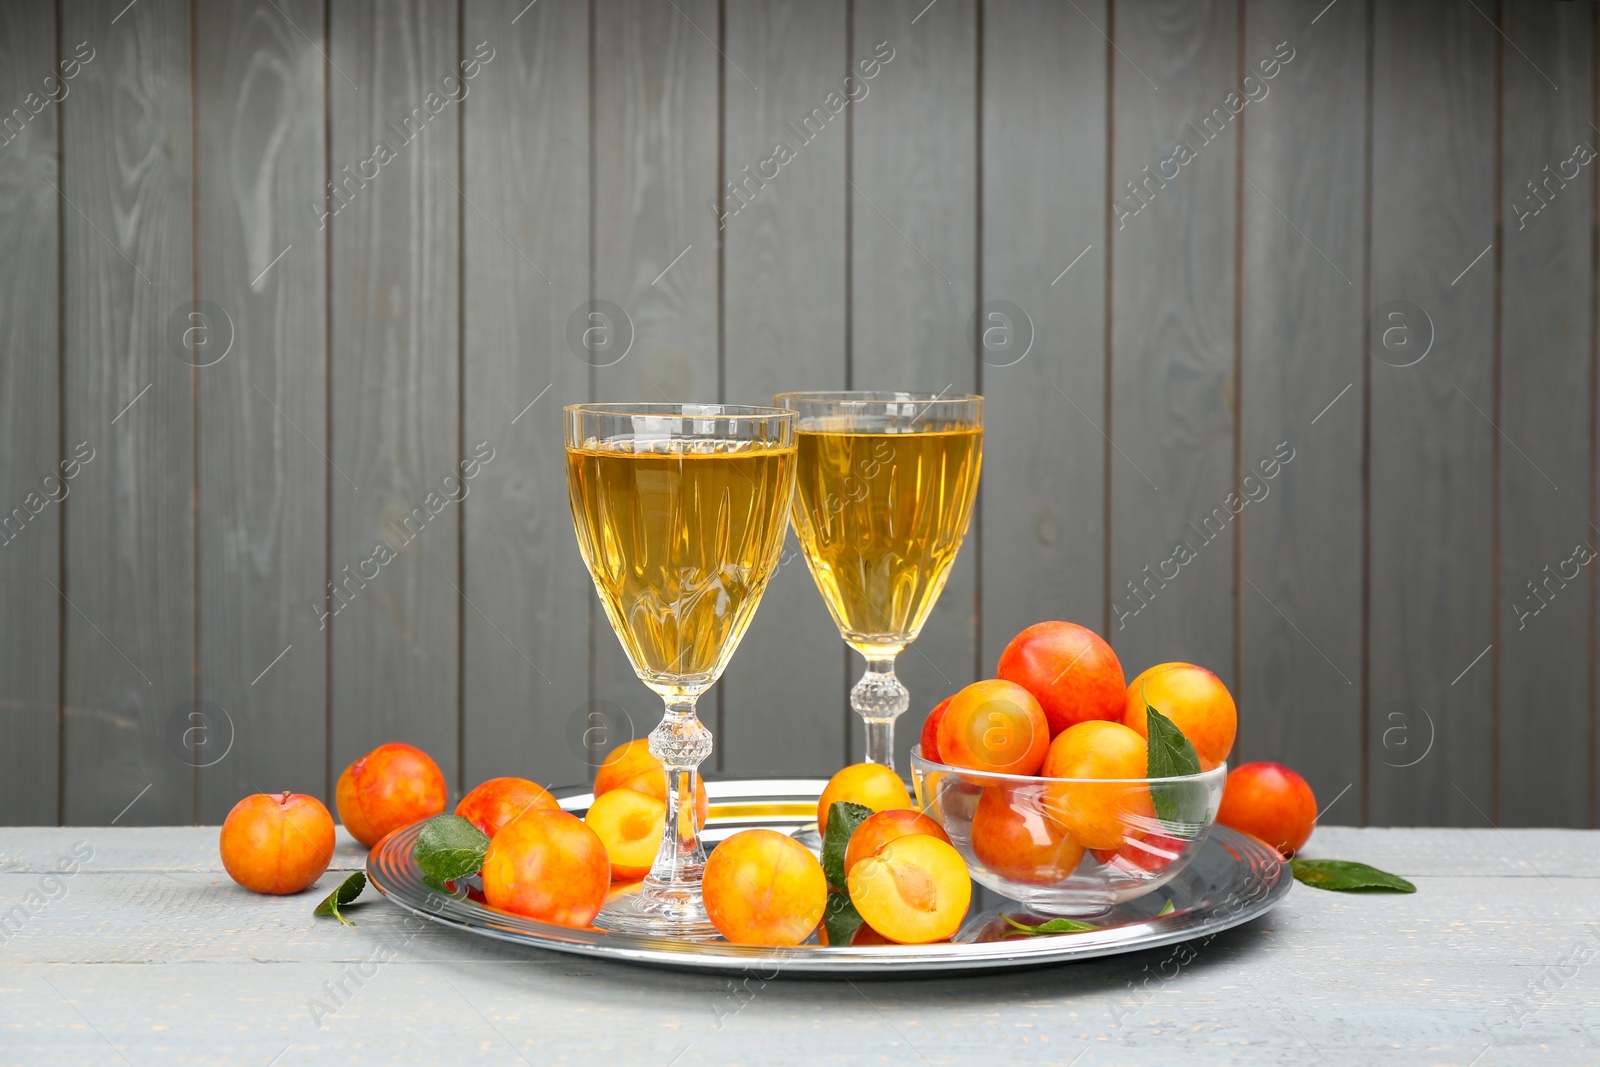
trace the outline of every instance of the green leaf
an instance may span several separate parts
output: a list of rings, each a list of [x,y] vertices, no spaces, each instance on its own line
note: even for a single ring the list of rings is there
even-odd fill
[[[1146,706],[1147,726],[1147,777],[1154,778],[1184,777],[1201,773],[1201,766],[1194,746],[1171,720],[1147,702]]]
[[[1026,936],[1034,936],[1086,932],[1101,929],[1096,925],[1064,917],[1051,919],[1036,925],[1023,924],[1008,915],[1002,914],[1002,918],[1017,931]]]
[[[845,801],[837,801],[829,809],[827,827],[823,842],[822,863],[828,884],[837,889],[846,890],[846,873],[844,869],[844,859],[849,840],[858,826],[874,813],[869,807]]]
[[[424,875],[440,882],[447,882],[481,870],[490,839],[466,819],[455,815],[440,815],[428,821],[419,833],[412,857]]]
[[[1160,917],[1175,913],[1175,906],[1173,901],[1169,897],[1157,915],[1157,917]]]
[[[1290,864],[1294,877],[1302,883],[1316,888],[1335,891],[1391,891],[1413,894],[1417,887],[1408,880],[1360,862],[1328,859],[1293,859]]]
[[[1146,700],[1147,744],[1147,777],[1154,779],[1182,777],[1199,774],[1201,767],[1194,746],[1174,723]],[[1197,810],[1198,804],[1189,803],[1188,790],[1181,787],[1153,787],[1151,793],[1157,817],[1182,834],[1186,824],[1204,822],[1203,813]]]
[[[829,894],[825,907],[823,922],[827,934],[828,946],[848,945],[851,938],[864,921],[857,911],[847,893],[834,892]],[[830,828],[835,816],[830,814]]]
[[[316,906],[313,914],[334,917],[342,924],[348,926],[356,925],[341,914],[340,907],[350,904],[359,896],[366,886],[366,875],[360,870],[348,876],[339,886]]]

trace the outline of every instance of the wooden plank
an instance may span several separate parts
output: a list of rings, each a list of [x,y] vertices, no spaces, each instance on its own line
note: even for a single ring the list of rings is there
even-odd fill
[[[200,703],[195,709],[195,761],[202,766],[199,819],[218,823],[246,793],[287,789],[325,796],[326,641],[318,623],[326,578],[326,495],[331,472],[320,451],[326,442],[327,320],[326,236],[308,202],[325,183],[324,60],[298,29],[320,38],[324,20],[321,0],[240,0],[196,8],[200,92],[196,104],[198,297],[206,335],[199,359],[199,420]]]
[[[589,681],[588,607],[595,595],[575,546],[565,488],[562,405],[588,399],[589,371],[567,345],[567,320],[589,297],[589,13],[586,3],[563,0],[531,7],[507,30],[504,4],[468,3],[463,42],[468,54],[482,41],[495,48],[495,59],[472,81],[464,134],[465,436],[469,445],[488,440],[498,455],[474,482],[465,510],[464,717],[464,789],[498,775],[528,776],[548,785],[588,781],[586,744]]]
[[[1494,606],[1499,638],[1498,822],[1504,826],[1589,824],[1591,754],[1580,740],[1588,736],[1591,687],[1593,565],[1600,538],[1590,526],[1589,486],[1593,418],[1590,343],[1593,325],[1591,256],[1596,135],[1592,126],[1594,8],[1523,4],[1502,8],[1502,29],[1523,50],[1502,49],[1501,147],[1500,422],[1498,592]]]
[[[314,905],[331,891],[341,875],[330,871],[314,889],[285,898],[264,899],[236,885],[226,874],[183,871],[99,872],[92,860],[61,880],[69,892],[33,914],[27,924],[5,943],[8,966],[142,963],[159,967],[201,960],[248,968],[252,959],[298,962],[341,961],[364,958],[380,936],[414,928],[411,917],[370,890],[348,914],[357,924],[355,937],[331,938],[327,920],[313,919]],[[1283,952],[1351,932],[1352,923],[1367,927],[1362,941],[1382,942],[1351,951],[1346,966],[1472,969],[1570,949],[1575,937],[1586,937],[1581,893],[1600,890],[1598,879],[1429,876],[1416,896],[1351,898],[1296,889],[1278,912],[1261,921],[1277,927],[1269,943],[1281,950],[1258,962],[1270,972],[1295,970],[1281,960]],[[428,923],[410,947],[430,963],[508,959],[523,965],[547,955]],[[179,893],[191,901],[207,927],[185,927],[183,936],[151,919],[150,913]],[[11,903],[22,899],[43,877],[36,874],[0,874],[0,890]],[[1100,991],[1112,994],[1126,991],[1119,981]],[[679,973],[678,979],[706,981],[708,977]],[[1507,894],[1500,902],[1488,898],[1495,888]],[[1336,962],[1322,958],[1316,966],[1336,969]]]
[[[457,17],[454,3],[412,3],[399,10],[367,1],[335,4],[330,17],[331,169],[338,198],[331,219],[331,426],[332,599],[332,774],[380,742],[406,741],[431,754],[454,784],[458,777],[458,529],[462,488],[459,445],[459,193],[459,131]]]
[[[848,88],[841,69],[871,55],[869,48],[847,55],[847,13],[842,0],[815,3],[781,0],[760,5],[732,5],[726,11],[727,58],[761,87],[759,92],[730,71],[725,83],[723,170],[738,189],[724,198],[724,325],[726,398],[733,402],[769,403],[775,391],[798,388],[845,388],[846,136],[842,121],[834,121],[806,142],[785,126],[821,106],[830,92],[859,97],[845,106],[871,108],[878,79],[854,74]],[[824,606],[791,529],[782,564],[721,686],[720,769],[741,773],[833,773],[845,760],[847,721],[844,645]],[[767,164],[779,143],[796,155],[787,162]]]
[[[1009,337],[991,333],[1005,321],[985,319],[979,371],[986,407],[982,556],[983,600],[980,671],[991,674],[1004,647],[1019,630],[1043,619],[1069,619],[1104,633],[1105,615],[1105,374],[1106,66],[1105,3],[1062,5],[1036,0],[1008,0],[983,7],[982,300],[1010,302],[1024,311]]]
[[[862,55],[882,53],[886,60],[873,98],[853,116],[850,207],[851,229],[851,388],[970,392],[977,388],[976,357],[969,340],[977,286],[977,11],[971,0],[947,0],[932,7],[910,0],[854,6],[853,49]],[[901,719],[895,740],[896,762],[902,769],[928,709],[975,678],[979,621],[977,561],[981,551],[980,523],[975,520],[942,594],[917,641],[898,658],[897,670],[911,694],[911,710]],[[861,725],[851,724],[850,759],[864,754]],[[862,658],[852,653],[848,670],[852,683],[864,668]]]
[[[167,872],[224,873],[218,845],[219,826],[171,826],[123,827],[120,823],[109,832],[103,828],[75,828],[27,827],[8,832],[0,856],[0,874],[43,874],[58,870],[57,863],[64,859],[79,858],[82,872],[109,875],[137,872]],[[336,828],[336,849],[329,869],[337,872],[363,868],[369,851],[354,841],[341,826]]]
[[[1260,993],[1239,981],[1235,965],[1243,950],[1260,951],[1250,929],[1226,936],[1179,978],[1141,989],[1139,968],[1117,959],[1054,969],[1046,989],[1021,974],[985,976],[985,991],[1017,1002],[1002,1016],[973,1002],[970,976],[892,983],[787,983],[678,975],[602,964],[485,960],[476,955],[459,971],[408,958],[373,968],[364,955],[318,964],[192,962],[161,969],[129,964],[84,968],[19,967],[0,981],[15,1007],[17,1036],[8,1042],[28,1064],[79,1064],[115,1058],[108,1041],[135,1063],[168,1061],[194,1052],[229,1062],[347,1060],[376,1055],[391,1063],[436,1064],[466,1046],[508,1063],[600,1053],[623,1062],[704,1064],[743,1063],[846,1065],[859,1062],[863,1042],[900,1061],[959,1062],[996,1056],[1018,1064],[1061,1064],[1085,1048],[1118,1062],[1237,1064],[1241,1047],[1269,1062],[1298,1062],[1308,1055],[1380,1063],[1428,1062],[1465,1065],[1488,1046],[1506,1062],[1542,1064],[1582,1063],[1592,1040],[1581,984],[1555,992],[1538,1016],[1519,1029],[1504,1012],[1485,1022],[1484,989],[1512,997],[1541,974],[1537,966],[1497,961],[1472,974],[1443,967],[1436,981],[1412,968],[1381,969],[1369,980],[1354,968],[1329,966],[1293,973],[1260,963],[1248,973]],[[319,1029],[305,1003],[343,980],[351,993]],[[635,998],[622,1025],[601,992],[620,984]],[[224,975],[229,987],[206,998],[207,1012],[194,1019],[195,988]],[[1141,966],[1176,965],[1170,952],[1139,957]],[[824,1032],[814,1026],[822,1011],[845,1017]],[[1566,958],[1569,947],[1552,949],[1544,966]],[[1339,942],[1318,938],[1316,947],[1338,954]],[[1181,1052],[1172,1052],[1175,1030],[1184,1034]],[[424,1022],[444,1016],[448,1027]]]
[[[1227,100],[1239,90],[1237,7],[1220,2],[1118,8],[1113,35],[1119,54],[1111,66],[1113,107],[1111,332],[1112,336],[1111,495],[1110,636],[1129,678],[1155,663],[1179,659],[1204,665],[1234,685],[1234,555],[1237,530],[1229,497],[1234,490],[1237,387],[1235,376],[1235,298],[1238,123]]]
[[[1600,879],[1600,854],[1593,831],[1563,829],[1511,830],[1410,827],[1381,829],[1320,825],[1303,852],[1312,857],[1358,856],[1376,866],[1412,877],[1447,878]],[[0,851],[0,874],[44,874],[81,842],[94,850],[93,860],[84,863],[84,871],[109,876],[131,872],[197,872],[224,873],[217,847],[217,827],[118,827],[112,832],[51,827],[25,827],[8,831]],[[365,864],[366,851],[341,830],[330,870],[354,870]]]
[[[621,307],[632,334],[632,345],[615,363],[598,356],[592,376],[595,399],[608,401],[715,402],[719,397],[717,218],[706,206],[717,194],[718,96],[718,5],[708,0],[661,5],[637,0],[596,0],[594,7],[593,297]],[[594,701],[607,713],[623,712],[637,736],[644,736],[662,718],[661,702],[637,678],[590,591]],[[715,729],[715,702],[705,697],[699,713]],[[580,563],[575,544],[565,558]],[[737,79],[731,67],[722,77]]]
[[[1493,816],[1492,727],[1494,625],[1492,534],[1494,523],[1494,306],[1495,28],[1478,10],[1414,3],[1379,4],[1374,12],[1369,306],[1374,316],[1387,316],[1393,300],[1410,300],[1432,321],[1432,349],[1412,366],[1409,352],[1370,348],[1369,532],[1368,731],[1375,740],[1392,726],[1385,709],[1402,702],[1422,709],[1434,726],[1434,743],[1427,759],[1399,768],[1380,743],[1368,747],[1368,817],[1372,822],[1478,824]],[[1506,448],[1503,463],[1522,462]]]
[[[1242,202],[1241,495],[1252,503],[1241,513],[1240,676],[1235,693],[1241,712],[1241,736],[1234,762],[1267,758],[1295,767],[1326,802],[1351,789],[1325,816],[1339,822],[1360,822],[1362,807],[1362,590],[1352,579],[1361,569],[1363,407],[1366,333],[1362,319],[1365,219],[1367,13],[1362,5],[1340,5],[1311,26],[1326,0],[1283,5],[1251,1],[1245,15],[1244,63],[1248,73]],[[1391,763],[1409,760],[1395,732]],[[1280,444],[1295,451],[1287,466],[1275,459]],[[1281,43],[1293,52],[1286,64],[1275,53]]]
[[[902,1059],[995,1059],[1057,1064],[1113,1045],[1151,1063],[1173,1058],[1173,1032],[1185,1034],[1181,1058],[1198,1063],[1237,1063],[1240,1046],[1301,1063],[1312,1051],[1335,1062],[1472,1062],[1579,1062],[1592,1043],[1592,976],[1581,964],[1595,936],[1584,905],[1595,893],[1593,832],[1331,830],[1323,844],[1339,855],[1425,859],[1417,895],[1380,897],[1294,890],[1276,911],[1236,931],[1159,952],[1089,961],[1051,971],[987,975],[982,1003],[972,1001],[970,975],[876,982],[858,992],[841,983],[752,981],[730,992],[727,976],[670,972],[529,951],[427,924],[373,897],[353,907],[351,929],[308,915],[315,896],[257,897],[239,890],[214,868],[112,869],[116,857],[191,852],[215,838],[214,826],[156,830],[22,831],[19,836],[53,861],[90,839],[95,856],[71,876],[45,886],[36,870],[0,872],[0,899],[18,902],[34,891],[52,898],[6,934],[0,1042],[29,1064],[98,1062],[117,1053],[134,1063],[206,1056],[244,1063],[358,1056],[425,1062],[459,1053],[463,1043],[577,1060],[598,1049],[619,1062],[797,1062],[800,1046],[808,1063],[859,1063],[861,1048],[891,1046]],[[1567,874],[1545,879],[1517,876],[1517,856],[1544,858],[1546,845]],[[175,900],[186,907],[186,927],[175,937],[169,917]],[[624,1025],[601,987],[629,997]],[[814,1020],[825,1013],[838,1023],[819,1036]],[[1004,1019],[995,1019],[994,999],[1010,1004]],[[442,1029],[418,1020],[450,1018]]]
[[[1052,969],[1042,989],[1039,974],[985,975],[984,993],[1012,1001],[1003,1015],[971,996],[971,976],[849,984],[700,976],[540,957],[536,962],[503,958],[492,948],[480,949],[454,968],[413,948],[391,963],[368,962],[380,943],[364,939],[359,954],[317,964],[208,960],[157,967],[123,964],[86,967],[18,966],[0,979],[12,1011],[6,1042],[30,1066],[118,1061],[116,1048],[134,1064],[203,1057],[238,1064],[379,1058],[389,1063],[426,1064],[447,1061],[465,1047],[506,1063],[602,1054],[619,1062],[700,1065],[739,1063],[848,1065],[859,1062],[863,1043],[896,1062],[989,1060],[1038,1065],[1060,1064],[1086,1049],[1114,1062],[1234,1064],[1243,1048],[1266,1062],[1341,1062],[1466,1064],[1490,1046],[1480,1063],[1560,1064],[1584,1061],[1593,1041],[1584,978],[1554,991],[1537,1015],[1519,1028],[1507,1012],[1485,1012],[1485,994],[1516,997],[1578,942],[1549,946],[1539,963],[1494,961],[1472,971],[1441,966],[1436,973],[1405,965],[1367,970],[1327,963],[1294,972],[1268,959],[1253,927],[1221,937],[1196,958],[1171,951]],[[307,1001],[324,1002],[344,982],[339,1007],[316,1023]],[[1342,943],[1324,935],[1306,945],[1339,957]],[[1182,976],[1139,985],[1162,962]],[[602,994],[621,987],[631,999],[624,1014]],[[824,1030],[814,1022],[822,1012],[841,1017]],[[391,935],[400,945],[410,933],[402,926]]]
[[[1349,826],[1319,826],[1303,854],[1319,858],[1361,855],[1364,861],[1386,870],[1427,877],[1493,877],[1559,880],[1573,878],[1600,878],[1600,851],[1592,851],[1595,835],[1585,830],[1553,829],[1505,831],[1422,827],[1392,828],[1375,833]]]
[[[60,418],[60,203],[46,179],[59,182],[57,147],[60,107],[76,84],[50,61],[55,52],[54,12],[41,5],[0,7],[0,100],[8,110],[0,119],[0,245],[0,349],[12,355],[0,362],[0,424],[6,427],[7,446],[0,455],[0,575],[6,594],[0,609],[0,728],[7,741],[0,756],[0,824],[55,824],[58,820],[60,632],[61,612],[70,610],[38,576],[59,580],[62,511],[78,477],[93,476],[63,451]]]
[[[65,710],[65,761],[61,818],[68,823],[151,824],[191,820],[195,810],[195,771],[170,734],[171,716],[194,699],[194,403],[191,368],[170,338],[172,318],[193,299],[191,167],[190,25],[186,8],[141,3],[112,23],[125,4],[84,0],[61,10],[62,60],[85,41],[96,57],[81,67],[62,135],[65,275],[65,440],[88,442],[98,456],[70,499],[66,538]]]

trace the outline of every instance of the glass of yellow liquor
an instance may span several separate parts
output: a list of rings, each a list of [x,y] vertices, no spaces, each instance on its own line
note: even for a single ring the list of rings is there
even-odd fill
[[[595,921],[605,928],[690,938],[714,935],[703,908],[700,883],[706,859],[696,819],[697,767],[712,751],[712,732],[696,718],[696,699],[719,678],[738,645],[779,562],[795,476],[795,413],[777,408],[709,404],[601,403],[566,407],[567,485],[577,540],[606,615],[639,678],[665,701],[664,719],[649,735],[649,751],[663,763],[667,777],[665,833],[652,869],[637,893],[614,897]]]
[[[815,582],[845,642],[866,658],[866,671],[850,693],[851,706],[865,720],[866,760],[893,768],[893,721],[909,707],[910,695],[895,673],[895,657],[915,640],[942,591],[969,524],[978,486],[982,451],[982,396],[926,392],[781,392],[773,402],[799,413],[797,475],[791,518]]]

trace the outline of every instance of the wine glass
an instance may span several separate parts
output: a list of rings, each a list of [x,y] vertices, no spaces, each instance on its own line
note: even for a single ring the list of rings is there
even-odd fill
[[[569,501],[579,546],[607,617],[640,679],[666,702],[663,720],[649,735],[649,751],[663,763],[667,777],[666,830],[654,864],[638,893],[615,897],[595,921],[606,928],[688,938],[714,936],[702,904],[700,883],[706,859],[696,817],[697,767],[712,751],[712,732],[696,718],[695,700],[719,678],[746,630],[780,557],[795,473],[795,413],[776,408],[709,404],[599,403],[566,407],[566,454]]]
[[[851,707],[865,720],[866,760],[893,768],[893,721],[910,706],[909,692],[895,675],[895,657],[915,640],[942,591],[969,524],[978,486],[982,451],[982,396],[855,391],[780,393],[773,402],[799,413],[796,491],[792,508],[792,522],[815,581],[843,639],[866,659],[866,671],[850,692]]]

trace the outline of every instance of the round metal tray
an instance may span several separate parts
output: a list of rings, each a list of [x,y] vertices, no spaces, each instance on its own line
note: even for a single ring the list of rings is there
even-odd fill
[[[466,891],[448,895],[429,885],[411,858],[420,823],[392,833],[370,852],[366,871],[373,886],[396,904],[425,918],[476,934],[537,948],[657,966],[712,971],[754,971],[825,976],[910,974],[1039,966],[1147,949],[1206,936],[1250,921],[1278,903],[1293,885],[1287,866],[1269,846],[1223,827],[1214,827],[1200,854],[1173,880],[1148,895],[1084,919],[1102,925],[1098,931],[1044,936],[1016,936],[1001,913],[1032,923],[1044,918],[975,884],[972,906],[960,932],[948,943],[913,946],[822,946],[812,943],[790,948],[737,945],[718,940],[693,942],[551,925],[488,908],[470,880]],[[726,780],[707,783],[710,810],[704,836],[708,846],[744,828],[765,827],[789,833],[813,823],[824,780]],[[581,816],[593,799],[589,792],[558,791],[562,807]],[[1158,914],[1169,899],[1174,910]]]

